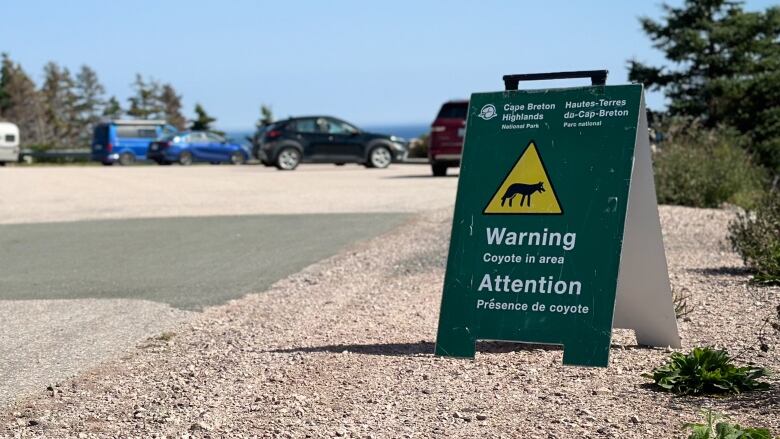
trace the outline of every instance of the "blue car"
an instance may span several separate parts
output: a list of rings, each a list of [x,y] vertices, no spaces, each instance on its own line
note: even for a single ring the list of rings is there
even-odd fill
[[[237,143],[229,142],[223,137],[214,133],[201,131],[186,131],[163,137],[149,144],[148,158],[160,164],[165,165],[176,163],[183,165],[189,165],[196,161],[207,162],[214,164],[226,162],[238,165],[243,163],[249,159],[249,151]]]
[[[167,125],[165,121],[143,120],[114,120],[98,124],[94,129],[91,150],[91,159],[107,165],[117,163],[121,165],[130,165],[137,161],[147,159],[147,151],[150,143],[156,139],[176,132],[174,127]]]

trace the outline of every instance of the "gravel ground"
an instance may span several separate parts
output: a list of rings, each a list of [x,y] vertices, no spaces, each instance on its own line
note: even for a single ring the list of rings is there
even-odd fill
[[[500,343],[481,343],[475,361],[432,357],[450,222],[449,208],[422,216],[404,228],[352,248],[275,284],[270,290],[206,310],[201,316],[181,324],[165,337],[154,338],[78,378],[55,385],[0,412],[0,435],[27,437],[323,437],[428,437],[653,438],[684,437],[679,428],[685,422],[698,421],[701,407],[711,407],[744,424],[768,426],[780,434],[780,382],[772,377],[772,390],[725,398],[675,397],[649,389],[640,374],[662,363],[669,350],[637,347],[630,331],[616,330],[609,369],[562,367],[560,349]],[[674,288],[689,295],[694,311],[679,325],[685,350],[695,345],[726,346],[741,359],[780,370],[780,360],[775,350],[765,355],[755,348],[760,319],[777,300],[780,289],[751,288],[740,261],[723,242],[731,212],[665,207],[661,209],[668,258]]]

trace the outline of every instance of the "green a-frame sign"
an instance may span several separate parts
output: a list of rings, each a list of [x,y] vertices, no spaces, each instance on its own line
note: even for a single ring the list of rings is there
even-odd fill
[[[537,90],[511,90],[471,95],[436,345],[436,355],[474,357],[476,340],[497,340],[564,345],[563,364],[607,367],[612,326],[635,329],[639,344],[680,346],[672,302],[655,195],[642,85],[607,86],[602,83],[586,87]]]

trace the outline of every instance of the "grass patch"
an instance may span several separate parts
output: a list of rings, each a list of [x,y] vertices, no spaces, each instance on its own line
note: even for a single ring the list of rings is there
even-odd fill
[[[727,352],[706,347],[696,347],[689,354],[673,353],[666,364],[653,370],[652,374],[645,374],[646,377],[651,378],[660,389],[682,395],[697,395],[727,393],[740,393],[745,391],[764,390],[770,388],[766,382],[758,381],[761,377],[768,375],[768,369],[756,367],[738,367],[734,365]]]

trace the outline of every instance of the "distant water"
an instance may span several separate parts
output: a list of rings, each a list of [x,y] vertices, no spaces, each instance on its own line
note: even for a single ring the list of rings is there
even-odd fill
[[[428,124],[402,124],[400,125],[372,125],[360,126],[359,128],[365,131],[375,133],[393,135],[404,138],[408,140],[419,137],[429,131],[430,127]],[[235,141],[240,142],[245,144],[249,144],[246,138],[250,137],[254,134],[254,130],[231,130],[226,132],[227,137]]]
[[[426,133],[430,130],[430,124],[411,124],[409,125],[382,125],[361,127],[363,130],[375,133],[388,134],[404,138],[408,140],[415,138],[417,138]]]

